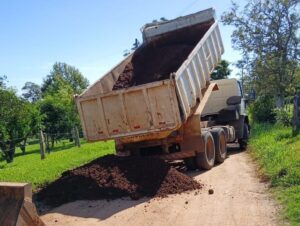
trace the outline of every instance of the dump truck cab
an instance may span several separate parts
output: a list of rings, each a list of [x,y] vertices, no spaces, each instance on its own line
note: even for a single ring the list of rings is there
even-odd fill
[[[218,86],[218,90],[212,93],[209,98],[203,110],[201,117],[202,121],[209,121],[211,125],[230,125],[235,128],[236,140],[234,141],[238,141],[243,149],[247,143],[250,131],[250,128],[248,116],[246,112],[246,108],[245,101],[243,94],[243,90],[240,82],[233,78],[231,79],[223,79],[214,81]]]

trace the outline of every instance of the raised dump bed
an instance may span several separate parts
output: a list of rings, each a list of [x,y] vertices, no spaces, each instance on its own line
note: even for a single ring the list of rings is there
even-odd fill
[[[165,22],[147,24],[142,28],[144,42],[135,52],[124,59],[115,67],[76,98],[85,137],[91,141],[114,139],[118,139],[124,142],[136,142],[164,138],[177,129],[190,117],[201,101],[209,84],[211,72],[219,61],[224,50],[217,22],[214,17],[215,13],[212,8]]]

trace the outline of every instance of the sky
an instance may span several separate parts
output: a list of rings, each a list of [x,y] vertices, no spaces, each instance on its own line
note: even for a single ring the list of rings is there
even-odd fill
[[[218,20],[223,12],[229,9],[231,5],[231,0],[212,0],[208,1],[198,0],[154,0],[150,1],[134,0],[127,1],[123,0],[51,0],[47,1],[35,0],[0,0],[0,75],[6,75],[10,85],[20,90],[28,80],[40,84],[50,71],[54,62],[64,62],[77,68],[92,84],[123,59],[123,53],[125,49],[130,49],[135,39],[142,40],[140,29],[144,24],[163,17],[170,19],[196,12],[207,8],[215,7]],[[225,52],[222,58],[232,63],[240,59],[240,53],[232,49],[231,40],[232,27],[224,26],[219,22]],[[238,70],[231,66],[233,70],[232,76],[236,76]]]

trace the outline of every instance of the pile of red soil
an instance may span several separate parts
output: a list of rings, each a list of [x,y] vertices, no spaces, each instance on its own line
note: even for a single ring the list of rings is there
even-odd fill
[[[78,168],[64,172],[60,178],[39,191],[36,195],[37,201],[54,207],[69,202],[77,200],[116,199],[125,196],[129,196],[133,199],[138,199],[143,196],[154,197],[164,197],[170,194],[175,194],[197,189],[201,189],[201,185],[190,177],[169,166],[165,161],[151,157],[130,157],[122,158],[112,155],[107,155]]]
[[[169,45],[158,46],[152,45],[146,45],[141,47],[136,50],[132,58],[131,62],[127,64],[124,70],[120,75],[113,88],[113,90],[116,90],[138,85],[149,83],[166,79],[170,78],[170,74],[177,71],[182,63],[188,56],[194,47],[194,45],[188,44],[171,44]]]

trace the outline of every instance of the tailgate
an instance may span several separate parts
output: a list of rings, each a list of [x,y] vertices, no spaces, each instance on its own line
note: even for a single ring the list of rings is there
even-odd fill
[[[137,136],[148,133],[153,133],[171,131],[178,128],[181,123],[179,109],[176,97],[175,86],[172,80],[166,80],[133,87],[123,90],[113,91],[105,94],[101,94],[87,97],[76,97],[76,101],[83,127],[84,135],[89,141],[104,140],[126,137],[127,136]]]

